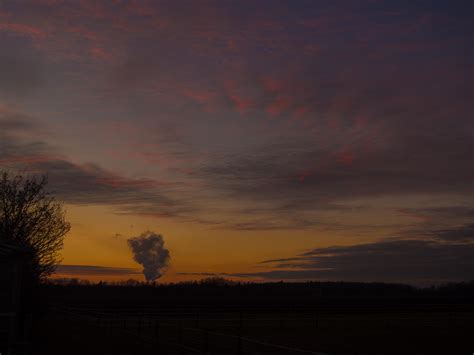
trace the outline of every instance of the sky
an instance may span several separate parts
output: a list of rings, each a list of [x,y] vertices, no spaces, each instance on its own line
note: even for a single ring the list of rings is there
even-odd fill
[[[134,260],[127,240],[148,231],[162,235],[171,262],[160,282],[173,282],[219,276],[246,281],[317,280],[376,281],[428,284],[474,279],[474,71],[473,67],[474,11],[472,1],[348,1],[262,0],[254,1],[26,0],[18,1],[0,0],[0,168],[31,174],[47,173],[50,189],[64,205],[73,228],[67,236],[57,277],[74,277],[92,280],[144,279],[140,267]]]

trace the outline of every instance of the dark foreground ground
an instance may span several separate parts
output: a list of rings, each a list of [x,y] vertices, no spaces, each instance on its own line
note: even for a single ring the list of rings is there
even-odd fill
[[[472,284],[449,291],[432,290],[424,292],[387,285],[368,285],[351,288],[348,284],[328,285],[314,284],[301,286],[278,284],[265,286],[191,285],[171,288],[92,286],[50,286],[42,290],[44,308],[36,326],[32,353],[41,355],[86,354],[282,354],[469,354],[474,353],[474,306],[472,295]]]

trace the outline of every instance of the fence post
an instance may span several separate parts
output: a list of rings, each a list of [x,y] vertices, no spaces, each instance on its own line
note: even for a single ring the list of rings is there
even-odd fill
[[[195,325],[198,330],[200,326],[200,314],[199,310],[197,310],[195,316]]]
[[[243,311],[240,311],[239,318],[239,328],[238,330],[239,334],[243,334],[242,333],[244,322],[244,316]]]
[[[243,326],[243,313],[241,310],[240,315],[239,325],[238,334],[238,347],[237,352],[239,355],[243,353],[242,350],[242,344]]]
[[[238,336],[238,347],[237,352],[239,355],[243,354],[242,340],[242,336],[240,333]]]
[[[24,346],[24,350],[25,354],[30,354],[32,349],[32,339],[33,319],[33,314],[30,313],[26,315],[24,328],[24,332],[23,339],[25,342]]]
[[[205,354],[209,354],[209,335],[207,330],[203,330],[204,340],[204,352]]]
[[[179,320],[178,331],[178,344],[179,344],[181,348],[180,353],[183,354],[184,354],[183,341],[183,320],[181,319]]]
[[[279,317],[280,315],[280,328],[283,329],[285,328],[284,313],[284,312],[280,307]]]
[[[18,313],[11,313],[9,317],[9,322],[8,345],[7,351],[10,355],[10,351],[14,351],[13,349],[17,340],[16,338],[17,336]]]
[[[155,339],[157,344],[159,345],[160,341],[160,326],[158,317],[155,321]]]

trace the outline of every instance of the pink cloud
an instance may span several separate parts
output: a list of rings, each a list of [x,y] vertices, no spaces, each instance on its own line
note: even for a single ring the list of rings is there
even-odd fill
[[[191,99],[195,102],[203,106],[206,111],[213,111],[216,109],[218,96],[216,92],[210,89],[195,89],[187,88],[182,90],[183,95]]]
[[[111,54],[107,52],[104,48],[100,47],[94,46],[89,51],[92,57],[103,61],[109,61],[113,58]]]
[[[271,92],[277,92],[281,90],[283,86],[283,83],[280,81],[271,77],[263,77],[262,80],[262,84],[265,90]]]
[[[226,90],[227,96],[231,101],[238,112],[242,114],[244,113],[254,106],[254,101],[249,95],[245,95],[242,87],[241,89],[235,81],[227,78],[224,82],[224,86]]]
[[[300,183],[303,183],[306,178],[313,175],[313,173],[311,172],[303,172],[303,173],[299,175],[298,179]]]
[[[82,26],[70,26],[72,27],[68,27],[64,28],[65,30],[66,31],[84,38],[88,40],[94,41],[98,41],[99,39],[99,35],[98,33],[91,30]]]
[[[310,112],[310,107],[306,106],[299,106],[301,107],[297,107],[293,112],[293,118],[298,118],[298,119],[304,116]]]
[[[21,35],[23,35],[31,37],[44,37],[47,35],[44,31],[39,28],[29,25],[18,23],[1,23],[0,26],[0,30],[11,32]]]
[[[62,158],[61,156],[55,155],[44,155],[36,154],[34,155],[19,155],[9,156],[5,158],[0,159],[0,164],[6,165],[11,164],[32,164],[51,161],[57,160]]]
[[[118,177],[105,177],[97,179],[97,182],[102,185],[105,185],[116,188],[122,188],[126,187],[137,188],[153,188],[172,185],[176,183],[168,182],[163,182],[154,180],[146,179],[139,179],[135,180]]]
[[[278,96],[275,100],[268,105],[265,110],[269,114],[273,116],[276,116],[280,114],[289,108],[291,104],[291,99],[290,97]]]
[[[416,219],[422,221],[427,221],[431,220],[431,217],[429,216],[423,215],[418,213],[414,213],[414,212],[410,210],[405,208],[401,208],[396,211],[405,216]]]
[[[350,152],[344,151],[336,154],[336,158],[339,163],[343,165],[348,166],[352,165],[354,160],[354,155]]]

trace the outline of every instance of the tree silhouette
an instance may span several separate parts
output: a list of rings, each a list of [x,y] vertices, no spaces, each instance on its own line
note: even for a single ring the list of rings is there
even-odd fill
[[[33,268],[33,276],[38,280],[42,280],[54,271],[59,261],[59,253],[63,246],[64,237],[70,229],[70,225],[65,219],[64,209],[46,189],[47,181],[46,176],[36,177],[26,177],[22,175],[13,175],[7,172],[2,172],[0,179],[0,238],[9,240],[30,250],[33,256],[32,264]]]

